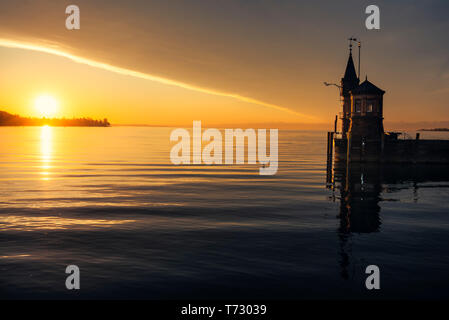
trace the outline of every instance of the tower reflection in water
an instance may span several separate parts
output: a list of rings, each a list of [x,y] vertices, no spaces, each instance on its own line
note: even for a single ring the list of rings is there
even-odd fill
[[[369,163],[340,163],[336,162],[333,168],[328,168],[327,183],[328,188],[333,190],[333,201],[340,200],[340,208],[338,216],[339,224],[337,232],[339,240],[339,259],[341,278],[348,279],[351,275],[351,267],[355,262],[352,253],[352,238],[354,234],[367,234],[381,232],[382,228],[381,207],[380,202],[385,201],[400,201],[399,196],[395,197],[394,193],[408,189],[412,192],[413,202],[419,202],[419,187],[432,188],[425,182],[449,182],[449,167],[442,165],[392,165]]]

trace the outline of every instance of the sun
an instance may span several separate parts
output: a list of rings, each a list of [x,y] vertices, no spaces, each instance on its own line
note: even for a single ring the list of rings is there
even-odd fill
[[[49,95],[42,95],[38,97],[37,97],[35,101],[34,105],[36,109],[39,113],[41,117],[50,118],[54,117],[56,114],[58,110],[59,106],[58,101],[53,97]]]

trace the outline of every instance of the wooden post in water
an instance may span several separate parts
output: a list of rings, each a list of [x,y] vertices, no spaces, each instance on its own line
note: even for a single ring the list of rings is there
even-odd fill
[[[347,134],[347,154],[346,159],[348,164],[351,160],[351,150],[352,134],[353,133],[349,132]]]
[[[328,132],[327,150],[327,162],[328,166],[332,166],[333,152],[333,146],[334,132]]]
[[[327,175],[326,180],[327,184],[331,184],[332,182],[332,177],[333,157],[333,148],[334,132],[328,132],[327,141]]]
[[[348,132],[347,137],[347,144],[346,167],[346,191],[348,191],[349,185],[350,166],[351,160],[351,149],[352,137],[352,133],[350,132]]]

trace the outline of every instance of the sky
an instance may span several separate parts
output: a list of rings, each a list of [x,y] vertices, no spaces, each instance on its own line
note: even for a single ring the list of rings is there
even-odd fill
[[[324,87],[323,82],[339,82],[343,74],[348,54],[348,37],[353,36],[362,40],[361,65],[361,79],[367,75],[369,80],[387,92],[384,97],[384,118],[390,122],[426,122],[449,121],[449,43],[447,39],[449,3],[445,1],[305,1],[261,0],[195,1],[79,0],[63,1],[41,0],[0,1],[0,110],[28,116],[39,116],[33,102],[43,94],[54,97],[60,103],[56,116],[106,118],[116,124],[186,125],[198,119],[209,125],[256,123],[298,123],[306,126],[330,123],[340,110],[338,92],[335,87]],[[79,5],[81,13],[81,29],[69,31],[65,27],[65,7],[71,4]],[[365,25],[365,7],[374,3],[380,7],[380,30],[366,30]]]

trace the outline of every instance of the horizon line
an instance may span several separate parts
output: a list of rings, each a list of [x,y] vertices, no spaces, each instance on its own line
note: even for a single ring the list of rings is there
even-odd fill
[[[170,123],[162,123],[158,124],[154,123],[116,123],[108,121],[111,126],[146,127],[190,127],[190,122],[197,121],[201,121],[203,127],[214,128],[228,128],[247,127],[249,126],[256,127],[260,125],[265,126],[274,126],[274,125],[282,127],[304,126],[311,126],[315,127],[324,126],[333,126],[333,122],[317,122],[313,123],[309,122],[296,122],[274,121],[243,122],[233,123],[219,123],[212,121],[197,120],[193,119],[186,122],[181,122],[169,124]],[[91,116],[53,117],[49,118],[42,116],[43,117],[23,116],[1,108],[0,112],[4,112],[14,116],[16,116],[28,119],[47,120],[76,120],[87,119],[101,121],[108,118],[104,116],[99,119],[89,117]],[[401,120],[397,121],[388,120],[384,122],[388,125],[430,125],[434,126],[441,125],[449,125],[449,119],[444,120],[431,120],[409,121],[405,121]]]

